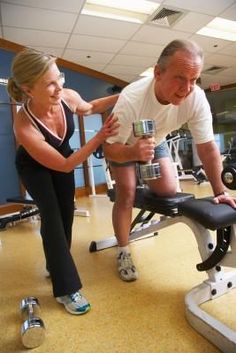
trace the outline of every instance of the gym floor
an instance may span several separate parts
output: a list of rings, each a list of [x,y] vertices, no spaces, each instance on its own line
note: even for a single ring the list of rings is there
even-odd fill
[[[197,272],[195,266],[200,260],[195,239],[189,228],[181,223],[162,230],[158,236],[134,242],[130,245],[134,261],[138,268],[140,277],[138,281],[130,283],[121,282],[116,271],[116,247],[93,253],[88,250],[91,241],[105,238],[113,234],[111,220],[112,203],[105,197],[87,197],[78,199],[78,207],[89,210],[90,217],[75,217],[73,231],[73,240],[72,253],[84,285],[83,292],[92,304],[92,311],[83,316],[74,316],[67,313],[62,305],[58,304],[52,296],[50,279],[46,278],[45,264],[39,232],[39,222],[24,221],[0,233],[0,289],[1,334],[0,339],[1,353],[18,353],[28,351],[21,343],[20,332],[22,321],[19,307],[21,299],[27,296],[34,296],[39,299],[41,306],[41,317],[46,327],[46,339],[40,347],[34,349],[34,353],[109,353],[220,353],[218,349],[191,328],[185,318],[184,296],[188,291],[206,278],[206,274]],[[236,301],[235,290],[203,306],[206,310],[236,330]],[[192,181],[182,181],[181,185],[183,192],[193,192],[198,198],[212,194],[208,183],[197,185]]]

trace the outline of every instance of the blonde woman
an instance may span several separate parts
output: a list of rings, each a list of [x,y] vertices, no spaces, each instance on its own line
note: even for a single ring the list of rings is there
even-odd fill
[[[82,99],[78,93],[70,89],[63,88],[64,78],[57,65],[55,57],[30,49],[25,49],[16,55],[12,63],[12,75],[9,79],[7,88],[10,96],[17,102],[23,103],[14,122],[14,132],[19,145],[16,156],[16,167],[23,184],[39,208],[41,219],[41,233],[46,262],[46,266],[52,281],[53,294],[57,301],[65,306],[66,310],[72,314],[83,314],[90,310],[90,305],[81,292],[82,284],[70,251],[72,235],[72,228],[74,208],[74,168],[85,160],[106,138],[116,134],[118,126],[116,119],[111,116],[106,121],[99,132],[85,145],[79,151],[73,152],[69,144],[69,140],[74,131],[73,114],[87,115],[102,112],[114,105],[118,97],[115,95],[87,102]]]

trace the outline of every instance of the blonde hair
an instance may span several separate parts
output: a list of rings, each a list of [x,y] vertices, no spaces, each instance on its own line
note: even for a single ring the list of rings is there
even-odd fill
[[[22,84],[32,88],[34,84],[49,68],[56,60],[56,58],[50,55],[37,51],[33,49],[27,48],[16,55],[12,62],[11,69],[12,77],[8,78],[7,90],[10,96],[17,102],[24,102],[27,98],[26,94],[22,88]]]

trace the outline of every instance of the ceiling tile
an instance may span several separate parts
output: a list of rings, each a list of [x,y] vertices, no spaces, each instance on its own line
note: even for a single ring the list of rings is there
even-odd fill
[[[229,7],[227,10],[223,11],[220,15],[220,17],[228,19],[234,21],[236,20],[236,3],[234,3],[233,6]]]
[[[115,77],[119,79],[127,82],[131,82],[137,79],[137,75],[122,74],[118,74],[116,73],[103,71],[103,73],[104,73],[111,76]]]
[[[139,74],[143,71],[143,67],[127,66],[109,64],[109,65],[106,66],[105,70],[108,74],[110,72],[124,74],[131,74],[135,75]]]
[[[235,81],[235,77],[231,79],[223,75],[219,75],[218,73],[217,77],[214,75],[203,75],[201,76],[202,82],[202,86],[204,89],[209,88],[210,84],[215,83],[220,83],[221,87],[222,86],[234,83]]]
[[[169,29],[163,28],[159,26],[155,25],[145,25],[133,36],[132,40],[148,43],[154,44],[165,45],[169,42],[176,38],[181,39],[186,39],[189,37],[189,33],[182,32],[178,31],[173,31]]]
[[[113,38],[122,39],[128,39],[140,28],[141,24],[129,23],[127,22],[108,19],[85,15],[81,15],[74,29],[74,33],[86,35],[93,35],[97,36]]]
[[[116,55],[116,56],[111,62],[111,64],[118,65],[123,65],[138,66],[142,67],[143,66],[144,68],[148,66],[151,66],[155,64],[157,60],[157,58],[153,57],[132,56],[130,55]]]
[[[48,54],[53,55],[53,56],[62,58],[63,52],[64,51],[63,48],[52,48],[51,46],[49,47],[41,46],[37,46],[31,45],[31,49],[32,48],[39,51],[44,52]]]
[[[85,67],[101,72],[103,71],[101,70],[103,70],[105,66],[104,64],[91,63],[85,62],[87,63],[83,62],[77,62],[77,64],[82,66]]]
[[[196,31],[210,21],[216,15],[235,20],[236,16],[236,1],[230,0],[154,0],[163,6],[181,10],[188,13],[177,22],[174,27],[168,28],[148,22],[142,25],[81,15],[80,12],[85,0],[39,0],[0,0],[0,8],[2,12],[3,24],[0,28],[0,36],[5,39],[40,50],[79,64],[111,75],[127,81],[138,79],[141,72],[156,61],[165,45],[174,39],[193,39],[203,48],[205,55],[205,68],[214,65],[233,66],[209,79],[224,84],[236,82],[234,70],[236,74],[236,43],[197,35]]]
[[[40,9],[26,7],[22,6],[18,6],[9,4],[2,4],[1,8],[2,10],[2,17],[3,25],[8,26],[27,28],[34,29],[39,29],[60,32],[71,32],[76,19],[76,14]]]
[[[176,23],[173,27],[173,29],[174,29],[186,32],[194,33],[201,29],[204,26],[210,22],[214,17],[212,16],[201,14],[196,13],[192,12],[188,12],[190,13],[186,13],[185,16]]]
[[[206,62],[209,64],[223,66],[229,67],[233,66],[236,67],[236,62],[235,57],[231,56],[224,55],[220,54],[213,54],[208,57]]]
[[[83,51],[82,50],[66,49],[63,55],[64,59],[76,62],[81,62],[90,64],[90,65],[94,63],[99,64],[107,64],[113,58],[114,54],[110,53],[106,53],[94,51],[90,52],[89,50]]]
[[[100,37],[91,36],[79,35],[73,34],[70,39],[69,43],[68,44],[68,48],[80,49],[84,50],[99,51],[99,52],[103,51],[108,53],[112,53],[116,52],[121,49],[124,45],[126,41],[115,39],[111,39]]]
[[[139,56],[143,56],[145,53],[145,56],[150,57],[154,57],[158,58],[160,56],[159,55],[163,49],[163,46],[157,44],[155,45],[143,43],[142,42],[128,41],[126,45],[121,49],[120,54],[135,55]]]
[[[17,28],[17,31],[15,28],[9,27],[4,27],[4,37],[11,41],[27,46],[33,46],[37,43],[38,46],[54,47],[59,48],[64,48],[69,36],[68,34],[52,32],[41,31],[35,30],[30,30]]]
[[[228,7],[234,3],[234,0],[207,0],[209,1],[203,0],[166,0],[164,4],[165,7],[169,6],[173,6],[178,8],[187,10],[199,13],[207,14],[211,16],[216,16]]]
[[[236,43],[231,43],[221,51],[217,52],[220,54],[224,54],[229,55],[236,56]]]
[[[196,42],[203,50],[204,51],[211,53],[218,52],[218,51],[223,49],[233,42],[231,42],[226,40],[216,38],[208,37],[201,35],[196,34],[192,36],[191,37],[190,39]]]
[[[42,0],[38,1],[34,0],[10,0],[10,3],[18,5],[22,5],[31,7],[35,7],[39,8],[56,10],[61,11],[71,12],[75,12],[77,13],[82,7],[86,0],[49,0],[51,1],[46,0]]]
[[[224,75],[222,76],[234,78],[234,82],[236,82],[236,72],[235,67],[231,67],[227,69],[226,69],[220,73],[218,74],[220,75]]]

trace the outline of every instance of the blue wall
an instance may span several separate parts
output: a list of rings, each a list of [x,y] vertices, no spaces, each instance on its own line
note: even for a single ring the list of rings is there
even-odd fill
[[[11,106],[7,103],[10,103],[8,95],[5,86],[0,85],[0,150],[0,204],[4,204],[6,202],[6,198],[15,196],[20,194],[20,186],[14,162],[15,158],[15,143],[12,126],[12,117]],[[10,63],[14,55],[13,54],[3,50],[0,50],[0,78],[8,78],[10,74]]]
[[[11,105],[1,103],[10,103],[9,98],[5,86],[0,86],[0,114],[0,172],[0,205],[6,203],[6,198],[18,195],[20,194],[20,185],[14,163],[15,157],[15,143],[12,126],[12,120]],[[83,74],[78,73],[72,70],[60,66],[60,70],[64,72],[66,77],[65,87],[71,88],[79,92],[82,98],[88,101],[94,99],[109,95],[111,90],[112,84],[102,80]],[[15,54],[4,49],[0,49],[0,78],[8,78],[10,75],[10,70],[11,62]],[[100,128],[102,124],[100,114],[84,118],[85,124],[85,129],[92,129],[96,130]],[[82,165],[75,169],[75,177],[76,187],[84,187],[83,167]],[[95,184],[105,183],[105,176],[102,168],[96,166],[94,169]],[[77,116],[75,116],[76,130],[71,140],[72,147],[76,149],[80,147],[80,142],[78,129]],[[89,134],[86,134],[86,139],[89,139]],[[95,165],[98,163],[95,160]]]

